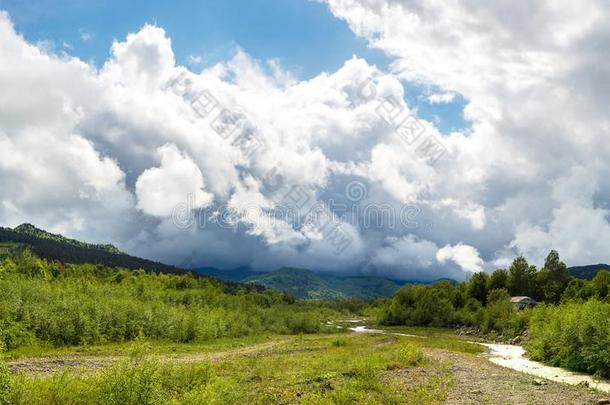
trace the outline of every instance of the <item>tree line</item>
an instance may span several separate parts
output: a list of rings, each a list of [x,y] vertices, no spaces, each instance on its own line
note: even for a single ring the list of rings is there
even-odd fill
[[[473,328],[479,333],[492,338],[502,337],[507,341],[528,331],[524,344],[531,358],[564,368],[598,374],[606,377],[610,377],[610,272],[601,269],[590,281],[571,277],[566,266],[560,259],[558,252],[553,250],[548,255],[542,268],[538,269],[521,256],[516,258],[508,269],[499,269],[490,274],[482,272],[474,274],[467,281],[457,284],[443,281],[428,285],[411,285],[403,287],[390,299],[383,301],[374,309],[378,323],[386,325],[453,327],[463,326]],[[529,296],[540,303],[534,308],[519,310],[511,303],[511,296]]]

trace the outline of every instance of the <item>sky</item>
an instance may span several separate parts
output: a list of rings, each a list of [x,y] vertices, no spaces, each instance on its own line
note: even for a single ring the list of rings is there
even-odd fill
[[[419,0],[231,1],[133,2],[52,0],[27,2],[0,0],[0,225],[13,226],[26,222],[90,242],[110,242],[129,253],[182,266],[252,267],[264,271],[286,265],[342,274],[376,274],[402,279],[463,278],[474,272],[506,267],[517,254],[539,265],[552,248],[571,266],[607,262],[610,239],[607,174],[609,76],[607,70],[610,6],[603,1],[544,1],[525,6],[499,0],[482,3],[466,0],[444,3]]]

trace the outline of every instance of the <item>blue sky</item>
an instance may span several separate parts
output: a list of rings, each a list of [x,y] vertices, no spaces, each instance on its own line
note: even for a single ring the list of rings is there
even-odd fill
[[[256,59],[264,60],[277,58],[285,69],[292,71],[299,79],[308,79],[322,72],[333,72],[354,54],[386,71],[391,61],[379,50],[368,48],[365,40],[355,36],[344,21],[335,18],[323,3],[305,0],[233,0],[229,1],[191,0],[177,2],[136,0],[132,1],[111,1],[41,0],[32,3],[15,0],[0,0],[0,9],[8,11],[18,31],[30,42],[50,41],[56,52],[64,51],[100,66],[106,59],[113,40],[123,40],[129,32],[135,32],[147,22],[163,27],[170,38],[178,63],[189,66],[194,71],[227,59],[240,47]],[[426,88],[406,84],[407,98],[410,106],[415,107],[423,118],[436,122],[442,132],[465,128],[467,124],[462,118],[464,100],[458,97],[453,103],[431,105],[425,101]]]
[[[98,64],[106,59],[112,39],[123,39],[127,33],[137,31],[144,23],[153,23],[164,28],[171,38],[179,64],[189,64],[188,55],[203,57],[204,66],[227,59],[239,45],[255,58],[262,59],[279,58],[285,67],[296,72],[300,78],[307,79],[323,71],[333,71],[340,67],[345,60],[356,54],[381,67],[386,67],[388,61],[381,51],[367,49],[365,41],[354,36],[345,23],[333,17],[324,4],[303,0],[211,1],[182,1],[178,2],[137,0],[128,2],[113,0],[101,2],[65,0],[44,0],[33,3],[13,0],[0,0],[0,8],[9,12],[18,29],[29,41],[53,40],[59,47],[65,42],[74,48],[69,52],[87,60],[93,60]]]

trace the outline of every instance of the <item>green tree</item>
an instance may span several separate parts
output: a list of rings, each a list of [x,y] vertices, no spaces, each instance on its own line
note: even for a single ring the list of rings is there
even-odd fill
[[[591,281],[594,293],[598,298],[603,300],[609,297],[610,289],[610,272],[604,270],[600,270]]]
[[[467,292],[468,296],[476,299],[484,305],[486,304],[488,290],[487,288],[489,276],[485,272],[480,272],[472,275],[472,276],[468,282],[467,288]]]
[[[503,269],[498,269],[491,274],[489,281],[488,290],[490,291],[496,289],[504,289],[508,290],[509,286],[509,275],[507,270]]]
[[[568,284],[570,277],[566,265],[560,260],[558,252],[552,249],[551,251],[545,260],[544,266],[538,274],[538,283],[538,299],[541,299],[548,303],[556,304],[560,302],[562,295]]]
[[[509,275],[508,290],[512,296],[530,296],[534,295],[536,279],[536,269],[534,266],[530,266],[527,261],[523,256],[518,256],[512,263],[509,269]]]
[[[593,289],[592,283],[582,279],[572,278],[568,283],[568,284],[562,295],[561,300],[563,302],[571,302],[569,301],[583,302],[587,300],[595,295],[595,291]]]
[[[493,331],[502,332],[509,332],[511,325],[511,320],[515,312],[513,306],[510,302],[510,295],[506,289],[495,289],[488,292],[487,305],[483,321],[483,329],[488,332]]]

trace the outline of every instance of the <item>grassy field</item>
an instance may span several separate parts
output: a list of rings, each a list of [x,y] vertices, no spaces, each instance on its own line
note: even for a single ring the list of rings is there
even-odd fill
[[[456,337],[450,330],[441,329],[394,327],[392,332],[412,334],[417,336],[347,333],[300,335],[266,335],[221,339],[201,344],[182,344],[139,340],[133,343],[71,348],[52,348],[38,347],[10,352],[6,357],[10,375],[0,369],[0,404],[231,404],[236,403],[259,404],[498,404],[596,403],[602,397],[589,389],[549,382],[539,386],[531,376],[494,365],[482,357],[483,347]]]
[[[367,335],[335,335],[267,337],[259,343],[238,341],[198,348],[196,356],[192,348],[176,347],[176,351],[160,355],[159,346],[153,349],[146,343],[131,344],[128,355],[116,358],[114,363],[105,367],[98,367],[85,361],[70,370],[42,373],[22,371],[14,376],[11,382],[10,402],[17,404],[67,404],[88,403],[111,404],[214,403],[389,403],[430,403],[443,400],[452,380],[447,364],[426,359],[421,349],[423,343],[407,337]],[[429,378],[423,378],[415,384],[405,384],[402,377],[406,369],[430,369]],[[127,351],[125,347],[113,347],[95,353],[122,355]]]

